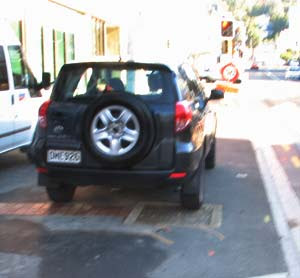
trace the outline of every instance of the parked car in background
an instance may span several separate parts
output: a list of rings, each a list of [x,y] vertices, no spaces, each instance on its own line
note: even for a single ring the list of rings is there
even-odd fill
[[[286,79],[295,80],[300,80],[300,66],[291,66],[286,70],[285,77]]]
[[[257,62],[253,62],[250,67],[250,70],[258,70],[259,68],[259,66]]]
[[[294,59],[290,60],[289,59],[288,64],[289,66],[294,67],[300,66],[299,61],[300,60]]]
[[[26,148],[31,144],[36,125],[38,118],[38,111],[39,107],[45,99],[40,91],[44,88],[50,86],[50,79],[49,74],[44,74],[43,82],[39,84],[33,75],[23,56],[21,46],[18,40],[11,36],[7,30],[1,29],[0,32],[0,154],[18,148]]]
[[[66,202],[72,200],[77,186],[92,185],[133,186],[137,187],[170,185],[176,187],[181,186],[180,194],[182,206],[189,209],[199,209],[203,202],[204,194],[204,168],[214,168],[216,160],[216,113],[209,108],[209,100],[224,98],[224,93],[213,89],[207,98],[198,83],[195,73],[188,64],[183,64],[173,70],[164,64],[127,62],[83,62],[85,63],[64,64],[58,76],[50,99],[40,107],[38,128],[31,149],[38,172],[38,184],[45,187],[50,199],[55,202]]]

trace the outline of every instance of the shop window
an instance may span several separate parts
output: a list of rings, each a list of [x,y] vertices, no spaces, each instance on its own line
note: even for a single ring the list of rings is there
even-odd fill
[[[110,55],[120,55],[120,31],[119,27],[107,27],[106,31],[107,37],[107,54]]]
[[[74,38],[74,34],[72,34],[66,33],[65,36],[66,52],[66,60],[67,62],[75,59],[75,49]]]
[[[65,53],[65,35],[63,32],[54,30],[53,34],[54,38],[54,51],[55,55],[54,60],[55,58],[55,76],[57,76],[61,67],[62,67],[66,60]]]
[[[104,46],[104,23],[102,20],[95,18],[93,18],[93,23],[92,21],[93,26],[94,42],[94,51],[93,49],[94,55],[104,55],[105,51]]]
[[[49,72],[51,75],[52,82],[54,79],[54,54],[53,41],[53,37],[52,30],[48,28],[44,27],[42,29],[42,64],[43,72]]]
[[[16,21],[12,21],[11,20],[10,25],[15,33],[20,42],[23,43],[23,37],[22,32],[23,28],[23,24],[21,20],[14,20]]]
[[[42,30],[42,54],[43,58],[42,61],[43,72],[50,72],[53,81],[58,74],[62,66],[67,62],[75,59],[75,43],[74,34],[70,33],[66,33],[59,31],[55,30],[51,30],[47,28],[43,27]]]
[[[42,54],[43,53],[42,46],[42,34],[41,25],[36,24],[32,25],[27,24],[27,27],[30,31],[26,37],[26,57],[31,69],[39,82],[41,82],[42,78],[43,63]]]

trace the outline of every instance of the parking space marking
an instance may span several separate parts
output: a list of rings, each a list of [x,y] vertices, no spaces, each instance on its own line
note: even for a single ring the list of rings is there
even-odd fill
[[[277,232],[281,239],[281,244],[289,272],[290,278],[300,278],[300,239],[297,235],[298,229],[289,227],[287,221],[291,220],[298,219],[300,214],[300,204],[284,171],[276,157],[275,153],[271,147],[261,146],[252,138],[252,142],[254,146],[259,167],[263,179],[266,192],[270,205]]]
[[[145,234],[153,238],[154,239],[159,241],[167,245],[170,245],[174,244],[174,241],[167,238],[158,234],[159,233],[150,232],[152,233]]]
[[[129,225],[134,223],[144,208],[145,204],[141,202],[139,203],[134,207],[130,213],[126,218],[124,221],[124,225],[125,224]]]
[[[282,145],[283,150],[287,152],[289,152],[291,150],[291,146],[286,144],[284,145]]]
[[[288,273],[276,273],[278,274],[273,274],[260,276],[250,277],[253,278],[288,278]]]
[[[300,168],[300,160],[298,156],[294,155],[291,157],[291,161],[294,167],[296,168]]]
[[[177,227],[182,227],[201,230],[212,235],[221,241],[225,239],[224,235],[216,230],[214,230],[222,225],[222,211],[223,209],[221,205],[204,204],[199,211],[192,211],[182,210],[180,206],[176,203],[158,202],[139,202],[132,210],[123,223],[129,225],[148,225],[163,228],[170,226]]]
[[[139,202],[132,210],[124,222],[126,224],[143,223],[147,224],[162,225],[193,226],[203,225],[212,228],[217,228],[221,226],[222,220],[222,205],[204,204],[203,205],[200,210],[195,211],[183,210],[180,205],[176,203],[158,202]]]
[[[282,80],[274,74],[270,72],[267,72],[267,74],[265,74],[273,80],[280,81]]]

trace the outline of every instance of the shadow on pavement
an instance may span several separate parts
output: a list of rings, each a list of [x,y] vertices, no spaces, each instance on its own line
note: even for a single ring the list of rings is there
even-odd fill
[[[37,277],[49,278],[84,277],[126,277],[139,278],[148,277],[147,273],[153,270],[165,260],[166,256],[164,251],[155,246],[155,240],[149,237],[132,235],[110,232],[87,232],[75,231],[55,232],[47,230],[41,225],[33,222],[21,220],[8,220],[4,221],[0,218],[0,267],[3,253],[35,257],[39,257],[40,261],[35,271]],[[9,277],[20,278],[29,278],[26,260],[23,260],[24,264],[16,267],[13,259],[5,266]],[[0,277],[3,272],[3,265],[0,270]]]

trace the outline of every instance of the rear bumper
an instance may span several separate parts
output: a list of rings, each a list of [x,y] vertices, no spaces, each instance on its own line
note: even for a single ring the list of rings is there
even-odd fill
[[[184,177],[170,178],[170,175],[175,172],[170,170],[156,171],[138,171],[116,170],[105,170],[83,169],[76,169],[50,168],[47,173],[38,173],[38,184],[42,186],[52,186],[58,183],[64,183],[78,186],[99,185],[138,187],[153,187],[167,185],[177,185],[185,183],[191,174],[186,174]]]
[[[177,144],[176,147],[177,151],[174,161],[174,166],[170,169],[140,169],[136,168],[122,169],[109,169],[89,167],[83,165],[74,167],[70,166],[54,164],[49,164],[45,162],[45,156],[41,155],[44,152],[40,151],[40,161],[36,163],[37,167],[42,167],[43,170],[38,174],[38,184],[42,186],[52,186],[59,183],[69,184],[78,186],[97,185],[145,187],[153,187],[167,185],[179,185],[188,184],[198,167],[204,150],[201,148],[195,151],[193,148],[191,143],[187,144]],[[174,173],[180,174],[173,177],[170,175]]]

